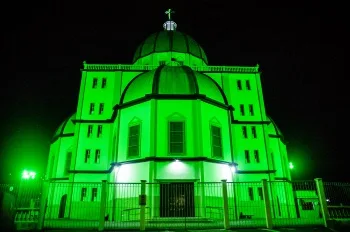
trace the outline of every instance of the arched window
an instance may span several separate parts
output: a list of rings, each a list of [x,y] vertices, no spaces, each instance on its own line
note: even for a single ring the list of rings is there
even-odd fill
[[[128,137],[127,156],[129,158],[133,158],[138,157],[140,156],[140,152],[141,134],[141,120],[137,118],[135,118],[129,123],[128,128]]]
[[[185,122],[185,118],[181,115],[177,113],[172,114],[168,119],[168,151],[170,155],[183,155],[186,153],[185,138],[185,126],[186,128]]]
[[[221,125],[217,119],[216,118],[212,118],[214,119],[210,120],[210,135],[211,139],[212,155],[214,158],[218,158],[222,159],[223,157],[222,135],[222,129]]]

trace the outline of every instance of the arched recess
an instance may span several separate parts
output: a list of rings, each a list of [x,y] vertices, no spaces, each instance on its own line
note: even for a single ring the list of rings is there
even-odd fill
[[[66,205],[67,199],[67,194],[65,194],[61,197],[59,209],[58,218],[64,218],[65,214]]]
[[[65,156],[66,154],[65,161],[64,172],[64,176],[66,176],[70,173],[68,172],[71,168],[72,154],[73,148],[72,146],[70,147],[66,150]]]

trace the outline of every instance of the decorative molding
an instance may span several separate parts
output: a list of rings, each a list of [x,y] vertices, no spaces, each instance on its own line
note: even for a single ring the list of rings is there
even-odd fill
[[[159,67],[159,65],[141,65],[119,64],[87,64],[86,61],[83,65],[83,67],[82,71],[134,71],[132,72],[138,71],[142,71],[144,72],[153,70]],[[190,66],[190,68],[194,71],[206,73],[214,72],[218,72],[241,73],[259,73],[259,66]]]

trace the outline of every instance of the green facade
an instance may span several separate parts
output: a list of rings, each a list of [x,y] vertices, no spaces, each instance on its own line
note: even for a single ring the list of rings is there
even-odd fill
[[[150,35],[136,50],[133,65],[97,65],[84,63],[77,111],[60,125],[53,138],[50,153],[47,178],[54,178],[84,181],[94,176],[93,180],[98,181],[102,179],[114,180],[112,176],[113,165],[127,163],[134,165],[141,163],[148,167],[153,163],[158,164],[155,158],[162,158],[158,165],[164,165],[167,159],[190,159],[187,164],[200,167],[190,175],[200,179],[200,170],[205,163],[235,165],[237,170],[229,179],[246,181],[259,180],[266,178],[270,180],[281,179],[290,179],[287,152],[283,136],[274,121],[266,115],[258,67],[218,66],[208,66],[204,51],[190,36],[177,31],[163,31]],[[171,141],[169,125],[173,121],[181,121],[183,127],[180,133],[185,152],[179,157],[168,152]],[[136,144],[138,157],[128,156],[129,136],[131,125],[140,125],[135,129],[138,131]],[[215,146],[213,128],[217,130],[218,136],[217,146],[221,149],[220,156],[212,155]],[[209,169],[211,181],[220,181],[221,177],[214,178],[217,167]],[[154,61],[148,65],[138,64],[145,59]],[[147,170],[148,181],[152,182],[152,170]],[[187,57],[178,62],[179,53]],[[93,157],[98,149],[98,158]],[[142,161],[145,157],[149,161]],[[201,60],[203,65],[198,66]]]
[[[209,66],[203,48],[189,36],[181,32],[165,30],[151,35],[137,48],[132,64],[89,64],[84,62],[77,108],[76,112],[62,123],[55,133],[51,145],[46,178],[56,182],[76,182],[93,183],[105,180],[111,183],[138,183],[142,180],[152,183],[179,181],[192,182],[219,182],[224,179],[230,182],[246,182],[266,180],[291,180],[287,151],[283,136],[275,123],[266,113],[263,97],[259,67],[225,66]],[[287,204],[286,196],[292,192],[287,188],[279,199]],[[260,190],[256,187],[249,191],[258,196]],[[237,189],[244,195],[250,194],[247,189]],[[66,194],[72,194],[72,190],[67,189]]]

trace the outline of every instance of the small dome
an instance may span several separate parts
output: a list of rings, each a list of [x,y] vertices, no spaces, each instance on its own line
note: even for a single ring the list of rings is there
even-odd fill
[[[208,98],[217,102],[227,105],[227,99],[221,87],[210,77],[201,73],[193,71],[189,66],[170,66],[162,65],[156,69],[136,76],[126,87],[121,97],[120,105],[121,104],[142,98],[149,94],[166,95],[197,95],[199,94],[204,95]]]
[[[269,133],[274,135],[281,136],[283,139],[284,137],[282,133],[275,122],[274,121],[270,116],[267,116],[268,120],[271,122],[268,126],[268,129]]]
[[[73,134],[74,132],[75,126],[72,120],[74,120],[76,115],[75,112],[74,114],[61,123],[61,124],[55,132],[53,137],[54,139],[60,136],[67,134]]]
[[[182,53],[187,53],[192,55],[203,60],[207,65],[208,61],[206,55],[204,51],[198,43],[191,37],[184,33],[177,31],[162,31],[153,34],[148,37],[145,41],[140,44],[136,51],[134,55],[133,61],[134,63],[139,59],[153,53],[164,52],[170,52],[170,51]]]

